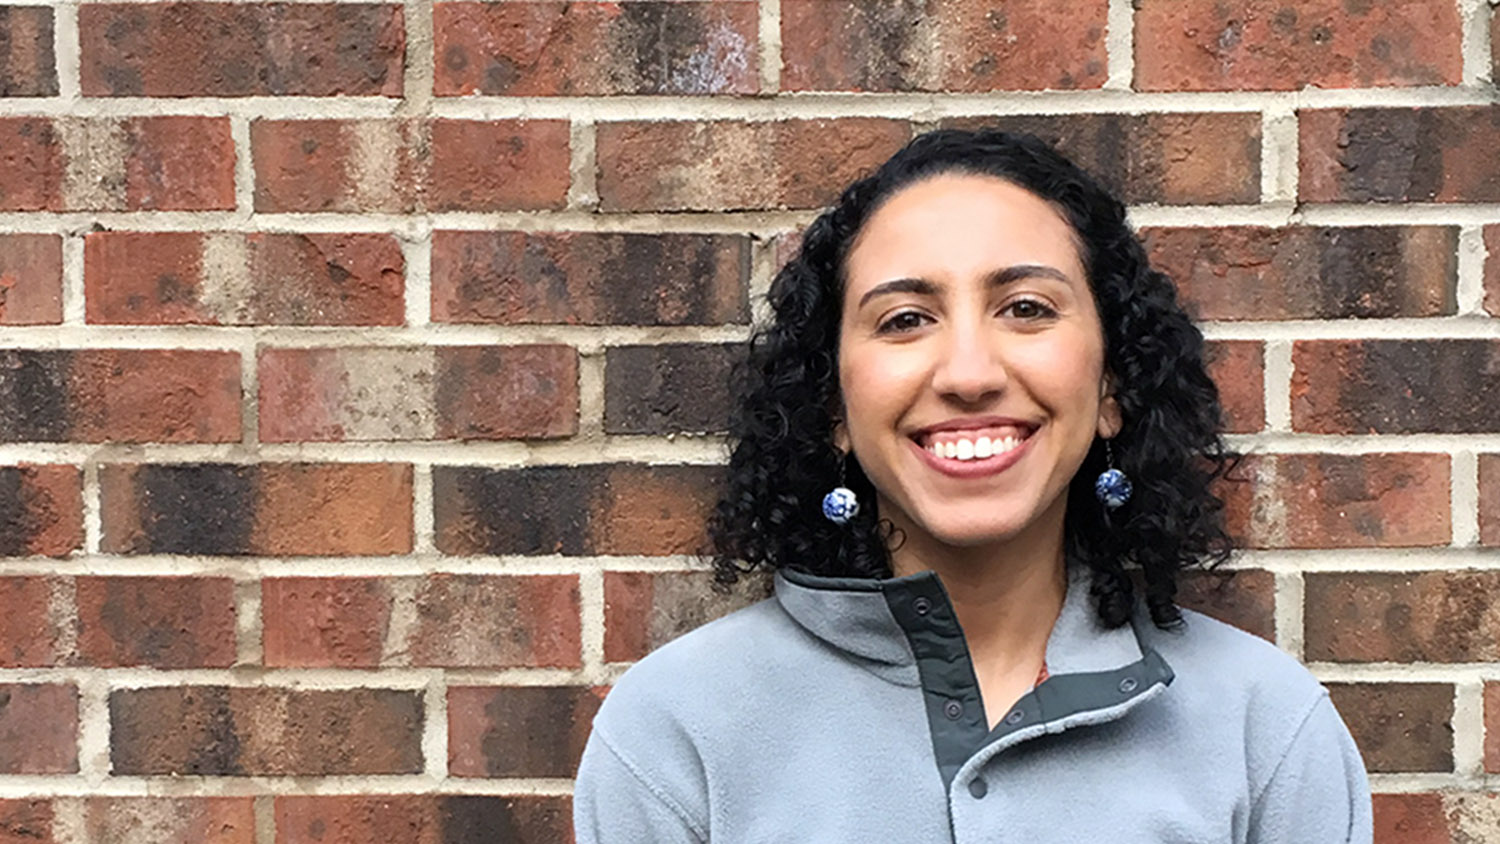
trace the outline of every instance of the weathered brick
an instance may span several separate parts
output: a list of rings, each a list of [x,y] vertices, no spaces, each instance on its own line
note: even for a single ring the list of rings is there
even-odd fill
[[[0,117],[0,211],[63,211],[62,185],[64,166],[62,141],[51,119],[44,117]]]
[[[0,6],[0,97],[31,97],[56,96],[59,91],[54,48],[54,9],[46,6]]]
[[[232,442],[240,439],[240,363],[238,353],[230,351],[105,349],[49,350],[12,349],[0,351],[0,441],[93,442]]]
[[[308,441],[552,438],[575,435],[578,422],[577,353],[570,345],[531,345],[527,346],[461,346],[265,349],[260,353],[260,437],[265,442]]]
[[[135,232],[102,231],[86,235],[84,283],[88,323],[267,325],[400,325],[404,323],[404,259],[397,239],[387,234]]]
[[[28,325],[61,323],[62,318],[62,240],[60,236],[49,234],[0,234],[0,325]],[[9,7],[14,8],[36,8],[51,12],[48,7]],[[0,7],[1,16],[8,7]],[[0,184],[0,196],[4,185]]]
[[[265,659],[266,665],[364,667],[399,665],[462,667],[580,667],[582,663],[578,584],[576,575],[493,576],[438,574],[423,578],[279,578],[263,580],[262,589]],[[411,624],[392,631],[392,618],[412,618]]]
[[[1234,433],[1260,432],[1265,426],[1264,375],[1264,345],[1259,341],[1233,341],[1221,340],[1208,342],[1205,348],[1206,368],[1219,390],[1221,405],[1224,411],[1226,431]]]
[[[569,124],[559,120],[449,120],[382,119],[370,120],[261,120],[251,123],[251,141],[256,183],[254,209],[263,212],[358,212],[481,211],[557,209],[564,206],[570,180]]]
[[[459,687],[448,688],[449,744],[449,771],[459,777],[573,777],[576,771],[596,713],[607,689],[603,687]]]
[[[112,773],[119,775],[277,776],[359,774],[413,774],[422,772],[421,730],[424,717],[419,691],[363,688],[311,690],[274,687],[166,686],[112,690],[109,698]]]
[[[746,209],[813,208],[831,203],[848,182],[877,166],[910,139],[911,129],[904,121],[875,118],[847,118],[757,122],[727,121],[693,122],[608,122],[597,125],[598,194],[604,211],[724,211]]]
[[[1179,580],[1179,590],[1176,600],[1179,605],[1200,612],[1275,643],[1275,578],[1272,572],[1256,569],[1218,571],[1190,570]]]
[[[781,6],[782,86],[785,90],[902,91],[978,91],[1100,88],[1108,76],[1105,43],[1108,3],[1103,0],[1077,0],[1063,4],[1041,0],[1022,0],[1001,5],[960,0],[904,0],[892,3],[868,3],[855,0],[783,0]]]
[[[0,799],[0,844],[62,844],[54,835],[53,822],[54,816],[53,803],[47,799]]]
[[[723,595],[711,590],[712,573],[705,571],[681,572],[609,572],[604,573],[605,627],[604,654],[607,662],[635,661],[668,642],[702,625],[768,597],[771,584],[768,577],[750,576],[734,587],[731,595]]]
[[[432,319],[436,322],[491,323],[639,324],[658,325],[745,323],[748,319],[747,290],[751,249],[747,237],[736,235],[596,233],[580,232],[438,231],[432,235]]]
[[[1356,88],[1460,84],[1462,75],[1462,32],[1457,5],[1439,0],[1393,3],[1349,2],[1342,0],[1302,0],[1296,4],[1267,0],[1227,4],[1198,0],[1146,0],[1135,5],[1135,89],[1150,91],[1275,89],[1294,90],[1307,86],[1327,88]]]
[[[29,575],[0,577],[0,605],[5,609],[0,615],[0,668],[57,666],[62,660],[58,645],[62,635],[61,625],[72,621],[57,618],[51,609],[53,593],[65,594],[71,585],[66,579]]]
[[[82,478],[79,468],[66,465],[18,465],[0,467],[0,556],[24,556],[29,555],[64,556],[81,547],[83,538],[82,509]]]
[[[436,540],[439,550],[451,554],[643,554],[656,555],[700,553],[706,546],[705,521],[716,499],[721,467],[688,465],[588,464],[575,466],[545,466],[497,470],[479,467],[434,466],[433,475]],[[549,502],[545,510],[535,507],[537,501]]]
[[[349,463],[265,463],[251,465],[201,464],[111,464],[100,467],[102,550],[107,553],[139,554],[304,555],[386,555],[410,553],[412,546],[412,470],[409,464]]]
[[[1500,144],[1500,105],[1450,107],[1334,109],[1299,112],[1299,198],[1305,202],[1500,202],[1500,157],[1492,154]]]
[[[226,577],[182,577],[81,577],[76,579],[77,637],[78,656],[83,664],[106,667],[145,665],[161,668],[229,667],[236,657],[236,621],[233,580]]]
[[[1491,681],[1484,684],[1484,769],[1490,773],[1500,773],[1500,682]]]
[[[1452,789],[1436,793],[1374,794],[1373,799],[1375,819],[1375,844],[1489,844],[1496,840],[1496,830],[1500,830],[1500,792],[1466,792]]]
[[[1453,770],[1453,686],[1441,683],[1326,683],[1335,705],[1360,749],[1367,770],[1373,773],[1404,772],[1449,772]]]
[[[207,2],[181,2],[168,5],[94,4],[79,8],[78,25],[81,53],[80,85],[85,96],[217,97],[262,96],[401,95],[405,36],[402,9],[400,5],[267,3],[238,5]]]
[[[228,117],[174,115],[120,118],[63,118],[56,122],[66,166],[63,190],[67,210],[232,210],[235,206],[235,151]]]
[[[731,377],[734,364],[743,358],[744,344],[661,344],[640,346],[612,347],[606,349],[604,429],[611,434],[714,433],[726,431],[730,412]]]
[[[1147,229],[1143,231],[1153,265],[1170,275],[1178,286],[1187,309],[1195,318],[1209,320],[1269,320],[1440,316],[1456,314],[1457,230],[1451,227],[1247,227]]]
[[[1161,113],[1157,114],[1081,114],[951,118],[940,122],[940,127],[968,129],[989,128],[1032,134],[1053,145],[1128,204],[1219,204],[1252,203],[1260,201],[1261,123],[1257,113]]]
[[[1500,571],[1459,571],[1352,573],[1309,573],[1305,575],[1305,655],[1310,660],[1352,662],[1479,662],[1500,660],[1500,606],[1492,598],[1500,592]]]
[[[1493,399],[1500,386],[1500,340],[1453,340],[1353,340],[1297,341],[1293,347],[1293,374],[1291,386],[1292,423],[1294,430],[1321,433],[1500,433],[1500,408]]]
[[[1479,512],[1480,544],[1488,546],[1500,546],[1500,454],[1485,454],[1478,457],[1479,480]]]
[[[1435,546],[1450,542],[1450,464],[1446,454],[1392,453],[1351,455],[1317,454],[1249,454],[1219,490],[1225,500],[1228,529],[1239,546],[1255,548],[1301,548]]]
[[[758,4],[747,0],[724,0],[703,4],[639,0],[618,5],[556,2],[494,3],[455,2],[434,4],[435,93],[441,96],[475,94],[521,96],[754,94],[758,92]]]
[[[61,774],[78,772],[78,689],[70,684],[2,684],[0,688],[0,774]]]
[[[131,844],[148,841],[158,844],[255,844],[253,797],[89,797],[86,804],[85,825],[89,844]]]
[[[365,844],[372,841],[397,841],[403,844],[484,844],[503,841],[507,844],[552,844],[573,841],[571,806],[568,796],[534,795],[504,796],[500,795],[399,795],[279,796],[275,798],[276,844]]]
[[[1484,309],[1492,316],[1500,316],[1500,225],[1490,225],[1483,228],[1483,240],[1487,253],[1484,269]],[[1497,14],[1496,20],[1500,20],[1500,14]]]

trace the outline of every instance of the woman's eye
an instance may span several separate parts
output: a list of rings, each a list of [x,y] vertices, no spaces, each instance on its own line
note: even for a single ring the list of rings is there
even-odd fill
[[[905,311],[896,314],[881,324],[878,329],[878,333],[899,333],[913,329],[920,326],[922,320],[926,318],[924,314],[914,311]]]
[[[1017,316],[1023,319],[1033,319],[1054,316],[1056,312],[1052,308],[1041,302],[1033,299],[1020,299],[1011,303],[1005,310],[1014,310]]]

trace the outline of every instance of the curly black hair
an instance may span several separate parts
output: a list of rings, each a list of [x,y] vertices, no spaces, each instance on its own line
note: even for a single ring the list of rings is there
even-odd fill
[[[1133,480],[1134,494],[1128,506],[1107,517],[1094,497],[1092,480],[1106,467],[1103,441],[1097,439],[1068,490],[1064,544],[1069,563],[1082,563],[1094,570],[1092,595],[1101,623],[1114,629],[1129,620],[1137,590],[1126,564],[1139,567],[1150,616],[1158,627],[1174,627],[1182,620],[1175,599],[1179,572],[1190,565],[1218,566],[1232,550],[1214,483],[1232,469],[1237,459],[1224,448],[1219,392],[1205,369],[1203,336],[1177,301],[1174,283],[1152,267],[1120,201],[1051,146],[1033,136],[1000,131],[947,129],[920,134],[871,174],[853,183],[805,229],[799,252],[780,269],[768,291],[773,320],[754,331],[734,382],[739,385],[728,429],[733,446],[720,499],[709,519],[715,589],[722,591],[758,567],[790,567],[821,576],[891,578],[891,543],[898,532],[876,512],[874,488],[852,455],[844,459],[832,440],[841,405],[837,358],[846,255],[865,221],[897,190],[928,177],[953,172],[998,176],[1047,200],[1069,223],[1081,244],[1083,263],[1105,331],[1105,366],[1112,375],[1124,425],[1111,443],[1116,464]],[[847,525],[832,524],[821,513],[821,498],[838,479],[843,459],[847,485],[865,505]]]

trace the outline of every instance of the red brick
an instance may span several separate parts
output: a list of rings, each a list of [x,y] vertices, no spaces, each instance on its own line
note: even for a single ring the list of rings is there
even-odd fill
[[[351,463],[264,463],[249,465],[217,464],[115,464],[100,466],[102,549],[105,553],[142,554],[313,555],[391,555],[412,551],[412,470],[409,464]]]
[[[1500,571],[1436,571],[1416,573],[1307,573],[1305,589],[1305,655],[1310,660],[1352,662],[1479,662],[1500,660],[1500,605],[1493,600],[1500,591]]]
[[[86,804],[86,820],[87,840],[96,844],[124,844],[148,841],[158,844],[255,844],[253,797],[89,797]]]
[[[1500,225],[1490,225],[1483,228],[1483,239],[1487,252],[1487,256],[1484,267],[1484,308],[1492,316],[1500,316]],[[1496,20],[1500,20],[1500,14],[1497,14]]]
[[[432,243],[432,317],[435,322],[496,323],[634,324],[653,325],[747,323],[748,319],[747,289],[751,250],[748,238],[739,235],[486,231],[436,231]]]
[[[397,239],[385,234],[134,232],[92,232],[85,238],[85,280],[86,317],[89,323],[266,325],[400,325],[404,323],[404,259]]]
[[[54,619],[50,608],[53,591],[62,592],[71,586],[67,580],[38,576],[0,576],[0,605],[5,609],[0,615],[0,667],[10,668],[51,666],[60,664],[67,655],[59,654],[57,644],[63,632],[58,626],[71,620]]]
[[[449,771],[456,777],[573,777],[591,729],[593,718],[606,693],[605,687],[461,687],[448,688],[449,744]]]
[[[770,579],[754,578],[754,584],[736,584],[731,594],[724,595],[712,590],[712,572],[611,572],[604,573],[605,629],[604,653],[606,662],[624,662],[638,660],[662,645],[704,624],[768,597]]]
[[[1351,455],[1313,454],[1249,454],[1221,488],[1230,533],[1240,547],[1267,548],[1401,547],[1447,545],[1450,540],[1450,468],[1447,454],[1394,453]]]
[[[84,96],[216,97],[261,96],[401,95],[405,39],[402,9],[399,5],[358,4],[234,4],[183,2],[167,5],[91,4],[78,10],[78,26],[81,51],[81,85]]]
[[[1453,844],[1447,826],[1443,796],[1435,793],[1372,794],[1374,818],[1374,844]]]
[[[35,97],[56,96],[59,91],[54,48],[54,17],[52,8],[43,6],[0,6],[0,40],[5,46],[4,54],[0,56],[0,97]]]
[[[602,208],[609,211],[722,211],[746,209],[813,208],[831,203],[848,183],[877,166],[910,139],[910,127],[902,121],[873,118],[846,118],[760,122],[606,122],[596,128],[598,171],[597,186]]]
[[[546,2],[504,3],[438,2],[433,8],[436,66],[435,94],[442,96],[475,94],[522,96],[754,94],[758,92],[758,4],[744,0],[720,0],[712,3],[638,2],[618,4]]]
[[[69,210],[232,210],[235,206],[235,151],[228,117],[157,116],[117,119],[71,119],[64,124],[65,154],[79,160],[81,177],[66,189]]]
[[[70,684],[0,684],[0,774],[62,774],[78,772],[78,689]]]
[[[263,212],[381,212],[542,210],[563,208],[570,182],[569,124],[556,120],[271,120],[261,119],[251,124],[251,142],[256,181],[255,210]]]
[[[0,844],[61,844],[53,834],[53,821],[54,813],[52,801],[44,799],[0,799]]]
[[[1453,686],[1439,683],[1329,683],[1328,688],[1333,701],[1359,748],[1367,769],[1372,773],[1411,772],[1451,772],[1453,768]]]
[[[0,467],[0,556],[42,555],[60,557],[81,548],[83,539],[82,510],[82,478],[79,468],[66,465],[20,465]]]
[[[1484,769],[1490,773],[1500,773],[1500,682],[1487,682],[1484,686]]]
[[[491,844],[500,835],[507,844],[554,844],[573,841],[571,806],[568,796],[534,795],[418,795],[279,796],[275,798],[276,844],[362,844],[386,840],[408,844]]]
[[[1269,571],[1253,569],[1214,571],[1190,570],[1179,580],[1179,590],[1176,600],[1179,605],[1202,613],[1274,643],[1275,639],[1275,575]]]
[[[1455,314],[1457,230],[1450,227],[1296,227],[1276,228],[1249,227],[1149,229],[1143,231],[1153,265],[1172,276],[1194,318],[1209,320],[1268,320],[1436,316]]]
[[[783,0],[781,5],[782,85],[784,90],[901,91],[981,91],[1100,88],[1107,77],[1106,33],[1108,4],[1105,0],[1075,0],[1060,5],[1046,0],[1022,0],[1001,5],[950,0],[925,2],[867,3],[856,0]]]
[[[63,209],[62,187],[63,163],[62,143],[51,120],[44,117],[0,117],[0,211],[58,211]]]
[[[266,665],[362,667],[397,665],[464,667],[547,667],[576,668],[581,666],[579,598],[576,576],[474,576],[439,574],[422,579],[326,578],[268,579],[261,585]],[[411,602],[414,622],[408,629],[390,630],[395,601]]]
[[[421,732],[424,715],[419,691],[361,688],[310,690],[273,687],[165,686],[113,690],[109,698],[112,773],[118,775],[294,776],[299,775],[414,774],[422,772]]]
[[[1259,341],[1221,341],[1208,341],[1205,355],[1208,372],[1218,387],[1226,421],[1225,430],[1232,433],[1244,433],[1260,431],[1265,427],[1264,386],[1264,345]]]
[[[1500,340],[1357,340],[1297,341],[1293,347],[1293,376],[1290,388],[1293,430],[1320,433],[1477,433],[1500,432],[1500,414],[1496,414],[1493,396],[1500,387]]]
[[[236,617],[234,605],[234,582],[229,578],[187,577],[79,577],[76,582],[79,656],[85,664],[106,667],[145,665],[160,668],[228,667],[234,663],[236,652]]]
[[[1500,105],[1454,107],[1334,109],[1299,112],[1299,199],[1308,202],[1500,202],[1500,158],[1492,153],[1500,144]]]
[[[578,431],[577,353],[572,347],[557,345],[527,346],[461,346],[269,349],[260,352],[260,436],[266,442],[305,441],[553,438],[571,436]]]
[[[0,325],[31,325],[60,323],[62,319],[62,240],[60,236],[47,234],[0,234]],[[50,13],[51,9],[44,7],[0,7],[0,22],[7,9],[41,8]]]
[[[1479,512],[1480,544],[1487,546],[1500,546],[1500,454],[1485,454],[1478,457],[1479,480]]]
[[[1295,90],[1309,85],[1324,88],[1363,88],[1393,86],[1458,85],[1462,76],[1462,34],[1457,5],[1443,0],[1385,3],[1307,0],[1294,4],[1273,0],[1252,0],[1231,5],[1206,1],[1149,0],[1137,4],[1135,18],[1135,89],[1149,91],[1274,89]]]

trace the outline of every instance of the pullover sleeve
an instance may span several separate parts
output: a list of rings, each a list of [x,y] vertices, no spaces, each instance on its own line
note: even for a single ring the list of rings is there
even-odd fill
[[[1324,690],[1303,720],[1282,757],[1252,805],[1247,844],[1277,844],[1296,841],[1311,844],[1372,844],[1373,822],[1370,791],[1362,758],[1349,732]]]
[[[640,841],[658,844],[707,844],[708,833],[691,820],[686,810],[663,789],[647,781],[637,766],[627,761],[596,727],[587,742],[575,779],[573,803],[576,844],[635,844]]]

